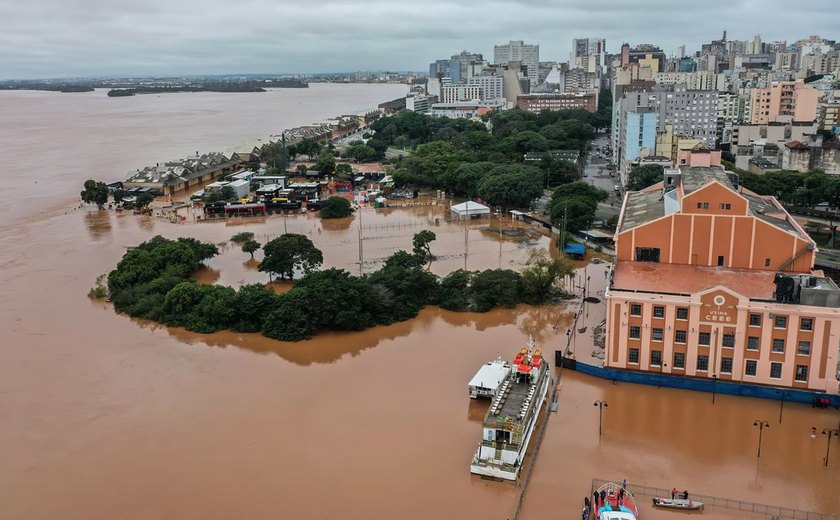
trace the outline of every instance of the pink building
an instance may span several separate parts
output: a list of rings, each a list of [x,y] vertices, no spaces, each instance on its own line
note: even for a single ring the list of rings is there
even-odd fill
[[[752,88],[751,93],[751,124],[766,124],[772,122],[812,122],[816,120],[819,101],[819,91],[812,87],[804,84],[802,80],[792,81],[774,82],[767,88]]]

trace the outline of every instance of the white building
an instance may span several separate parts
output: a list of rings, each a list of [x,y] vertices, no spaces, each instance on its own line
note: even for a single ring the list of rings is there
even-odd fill
[[[539,45],[533,45],[525,44],[522,40],[516,41],[511,40],[508,44],[494,46],[494,65],[507,65],[511,62],[519,62],[527,68],[527,75],[532,85],[537,85],[539,74]]]
[[[441,87],[441,97],[440,99],[442,103],[453,103],[463,101],[475,101],[483,99],[481,86],[473,84],[461,84],[457,85],[445,85]]]
[[[489,218],[491,212],[489,207],[483,205],[473,201],[467,201],[461,204],[453,205],[450,209],[452,218],[455,220],[471,220],[476,219]]]
[[[502,76],[490,75],[482,75],[473,77],[468,80],[468,85],[473,87],[478,86],[481,90],[481,95],[480,99],[485,100],[489,100],[504,99],[504,80]]]
[[[422,93],[414,92],[410,92],[405,99],[407,110],[420,113],[427,113],[435,99],[434,97]]]

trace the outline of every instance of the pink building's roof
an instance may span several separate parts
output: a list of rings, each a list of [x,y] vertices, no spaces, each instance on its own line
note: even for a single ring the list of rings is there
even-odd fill
[[[641,262],[619,261],[617,263],[611,288],[615,290],[692,294],[718,286],[722,286],[749,298],[762,299],[772,299],[775,288],[774,279],[776,271],[772,271],[718,267],[707,267],[692,265],[670,264]]]

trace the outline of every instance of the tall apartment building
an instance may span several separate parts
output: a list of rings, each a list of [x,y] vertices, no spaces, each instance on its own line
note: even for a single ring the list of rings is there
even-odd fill
[[[607,67],[608,54],[606,48],[606,40],[603,38],[579,38],[572,40],[572,49],[569,62],[571,66],[582,68],[590,72],[597,73],[599,76],[603,71],[602,67]]]
[[[617,126],[614,130],[612,143],[622,176],[627,172],[626,152],[622,143],[627,141],[630,137],[623,135],[628,131],[626,125],[626,114],[637,111],[643,107],[651,108],[658,112],[658,131],[664,131],[667,124],[672,126],[674,136],[695,137],[701,139],[707,148],[715,148],[717,133],[718,92],[690,90],[683,85],[658,85],[650,89],[625,91],[614,107],[617,112],[614,122]]]
[[[507,44],[499,45],[494,46],[494,65],[507,65],[511,62],[520,62],[527,70],[527,76],[533,86],[538,85],[539,73],[539,45],[534,45],[526,44],[522,41],[512,41]]]
[[[473,87],[477,87],[481,89],[481,95],[480,99],[485,100],[489,100],[504,99],[504,80],[502,76],[498,75],[491,75],[486,75],[474,76],[468,79],[467,85]]]
[[[751,93],[751,124],[765,124],[771,122],[780,122],[785,121],[804,122],[815,121],[817,114],[819,92],[812,87],[806,85],[801,80],[793,82],[789,81],[774,82],[765,88],[752,88]]]
[[[604,366],[609,368],[781,388],[792,388],[836,395],[840,390],[837,335],[840,331],[840,291],[833,281],[812,270],[817,247],[809,236],[773,197],[761,196],[739,187],[737,176],[720,168],[720,152],[682,152],[678,169],[666,170],[663,182],[640,192],[629,192],[624,200],[615,237],[616,258],[606,292],[607,315]]]
[[[429,67],[429,78],[446,77],[450,77],[450,67],[451,59],[442,59],[431,63]]]
[[[466,83],[469,77],[480,74],[484,67],[485,63],[482,54],[471,53],[467,51],[462,51],[461,53],[452,56],[450,60],[449,75],[451,79],[451,83],[455,84]]]
[[[641,107],[625,114],[625,130],[622,134],[622,147],[625,161],[635,161],[646,155],[655,155],[659,113],[655,108]]]

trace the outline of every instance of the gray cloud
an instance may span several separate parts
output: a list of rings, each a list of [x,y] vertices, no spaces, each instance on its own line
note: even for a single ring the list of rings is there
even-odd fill
[[[170,74],[312,72],[370,70],[426,70],[428,62],[468,49],[492,59],[492,46],[514,38],[540,44],[541,60],[567,61],[572,37],[598,36],[606,38],[609,50],[616,53],[622,42],[659,44],[668,54],[684,43],[690,50],[728,30],[729,39],[749,39],[760,33],[764,41],[794,40],[815,34],[834,39],[836,27],[836,0],[815,0],[800,10],[778,0],[711,0],[689,4],[667,0],[588,0],[584,2],[563,0],[431,0],[424,2],[385,0],[331,0],[314,2],[282,0],[25,0],[0,2],[0,77],[5,79],[105,75],[165,75]]]

